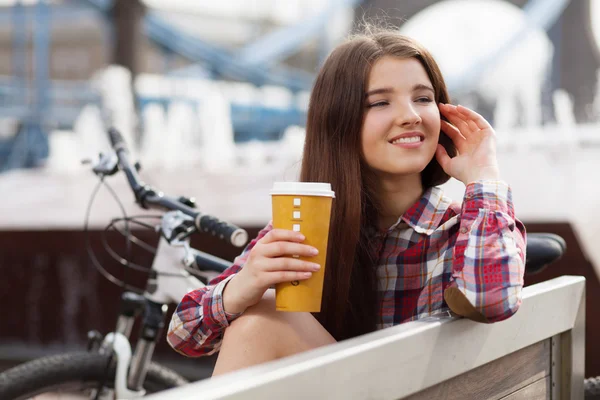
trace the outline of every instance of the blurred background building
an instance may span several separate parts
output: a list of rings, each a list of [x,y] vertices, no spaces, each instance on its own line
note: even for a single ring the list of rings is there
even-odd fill
[[[567,272],[588,277],[588,339],[600,331],[594,320],[600,293],[596,272],[600,270],[600,247],[594,241],[600,234],[600,215],[595,206],[600,199],[597,175],[600,160],[600,97],[597,83],[600,60],[600,5],[594,0],[255,0],[193,1],[179,0],[0,0],[0,272],[0,302],[5,320],[0,326],[0,356],[7,364],[62,349],[83,346],[88,328],[111,330],[117,304],[116,289],[100,279],[86,257],[81,231],[87,203],[96,181],[80,161],[108,150],[105,128],[108,121],[120,128],[143,167],[142,177],[169,194],[195,196],[201,209],[248,228],[251,235],[269,221],[270,209],[268,190],[274,180],[295,180],[301,156],[308,99],[314,75],[330,50],[365,21],[385,24],[420,40],[437,58],[455,102],[471,106],[484,115],[497,128],[500,165],[506,180],[513,186],[517,213],[531,231],[555,232],[568,239],[568,256],[550,271],[526,279],[528,284]],[[97,236],[119,210],[110,195],[99,196],[89,220]],[[231,260],[237,251],[200,236],[194,245]],[[125,182],[117,178],[112,184],[130,212],[137,212]],[[600,375],[600,358],[588,356],[586,375]],[[461,198],[463,187],[453,180],[445,186],[453,198]],[[160,355],[182,369],[181,359],[164,347]],[[588,355],[600,354],[600,346],[588,341]],[[93,246],[102,253],[98,235]]]

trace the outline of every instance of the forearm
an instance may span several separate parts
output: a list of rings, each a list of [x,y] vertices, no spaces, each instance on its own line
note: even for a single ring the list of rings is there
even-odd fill
[[[182,354],[191,357],[196,357],[213,354],[219,349],[224,331],[229,325],[230,319],[224,309],[223,304],[223,290],[233,275],[229,275],[211,285],[199,289],[186,294],[173,314],[167,335],[167,341],[173,349]]]
[[[212,329],[207,325],[202,305],[203,294],[195,298],[197,294],[191,293],[184,297],[173,314],[169,326],[167,334],[167,341],[173,349],[183,355],[190,357],[197,357],[212,354],[220,342],[219,335],[219,330]]]
[[[523,285],[523,278],[525,258],[525,229],[522,223],[515,219],[510,190],[504,182],[494,181],[476,182],[468,188],[463,206],[458,237],[454,248],[452,277],[453,281],[447,297],[448,306],[452,309],[460,294],[484,317],[478,319],[493,322],[505,319],[515,313],[521,304],[521,292]]]

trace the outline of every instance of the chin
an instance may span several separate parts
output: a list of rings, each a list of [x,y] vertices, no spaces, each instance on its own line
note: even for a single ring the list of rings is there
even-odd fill
[[[425,169],[426,168],[430,161],[426,161],[428,162],[421,162],[417,164],[412,163],[414,164],[400,166],[396,168],[391,168],[392,173],[400,175],[406,175],[421,174]]]
[[[413,166],[407,166],[404,168],[391,168],[383,170],[384,173],[393,176],[403,176],[420,175],[423,171],[425,169],[426,165],[421,168],[416,168]]]
[[[418,157],[412,157],[412,159],[405,159],[398,162],[400,160],[386,160],[389,162],[385,162],[378,165],[371,165],[371,169],[377,174],[386,175],[395,177],[400,176],[408,176],[422,173],[430,162],[431,162],[432,158]]]

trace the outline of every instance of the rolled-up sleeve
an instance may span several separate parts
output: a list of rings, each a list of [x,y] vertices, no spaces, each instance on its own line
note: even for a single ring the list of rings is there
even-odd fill
[[[261,238],[265,236],[272,228],[270,222],[245,249],[241,255],[237,257],[232,266],[215,278],[206,286],[190,292],[186,294],[177,307],[171,319],[167,335],[167,341],[172,348],[181,354],[190,357],[197,357],[214,354],[220,349],[224,331],[232,320],[237,316],[226,313],[223,304],[223,293],[226,285],[243,267],[251,250]]]
[[[460,222],[457,240],[453,249],[452,282],[443,295],[450,309],[460,315],[482,322],[497,322],[508,318],[516,312],[521,304],[526,251],[526,233],[524,225],[515,218],[511,189],[504,181],[477,181],[467,185],[460,215]]]

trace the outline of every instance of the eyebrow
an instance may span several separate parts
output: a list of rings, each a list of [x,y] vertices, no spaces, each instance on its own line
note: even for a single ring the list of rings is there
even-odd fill
[[[390,93],[394,91],[395,90],[390,87],[382,87],[384,88],[379,88],[371,90],[365,93],[365,98],[367,98],[373,95],[380,94],[385,94]],[[435,94],[434,90],[431,86],[423,84],[415,84],[417,85],[413,86],[412,91],[424,90],[428,90]]]

